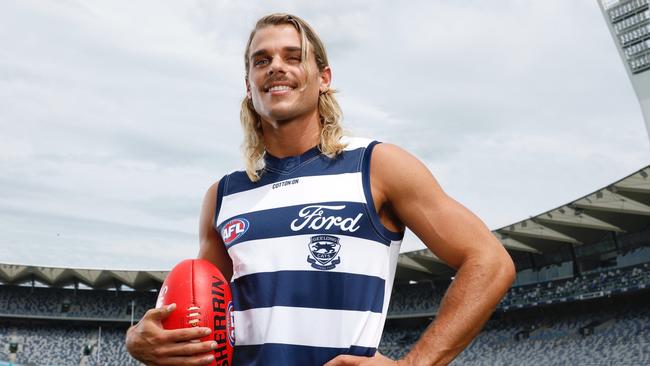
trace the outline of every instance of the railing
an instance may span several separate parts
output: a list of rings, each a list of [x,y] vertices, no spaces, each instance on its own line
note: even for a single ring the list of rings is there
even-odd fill
[[[117,323],[122,323],[131,324],[131,318],[130,316],[123,318],[115,318],[93,317],[67,316],[43,315],[17,314],[13,313],[0,313],[0,318],[21,319],[46,320],[69,321],[94,322]],[[138,322],[141,318],[134,318],[134,323]]]

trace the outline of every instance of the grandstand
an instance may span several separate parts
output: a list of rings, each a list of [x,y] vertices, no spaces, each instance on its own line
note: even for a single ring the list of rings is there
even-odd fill
[[[10,322],[2,321],[0,329],[0,341],[2,345],[0,352],[0,358],[11,362],[15,365],[138,365],[139,363],[130,357],[126,351],[124,344],[124,336],[125,328],[118,326],[88,326],[74,323],[66,324],[54,322],[14,321]]]
[[[117,289],[103,290],[89,289],[44,287],[41,283],[29,281],[21,286],[7,285],[0,286],[0,361],[10,361],[17,365],[137,365],[138,363],[129,356],[124,347],[124,334],[129,325],[141,318],[145,311],[155,303],[156,292],[147,291],[121,291]]]
[[[543,306],[512,312],[501,312],[489,322],[472,344],[451,364],[456,365],[650,365],[650,295],[645,292],[620,297],[589,300],[568,304],[558,304]],[[399,357],[407,352],[424,328],[423,322],[418,325],[393,325],[386,329],[380,350],[391,357]]]

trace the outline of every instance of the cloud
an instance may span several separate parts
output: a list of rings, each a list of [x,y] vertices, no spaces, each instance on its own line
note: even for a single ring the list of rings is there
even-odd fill
[[[3,233],[0,244],[3,249],[3,262],[22,264],[61,266],[73,266],[85,268],[136,269],[150,269],[155,270],[168,269],[182,259],[195,256],[198,251],[198,241],[195,235],[170,230],[156,229],[102,220],[86,219],[76,216],[69,216],[61,213],[47,214],[37,211],[4,208],[0,214],[0,229]]]
[[[0,162],[0,214],[4,216],[3,247],[11,248],[11,261],[63,265],[109,265],[154,268],[194,254],[198,211],[204,190],[223,175],[242,166],[240,155],[239,102],[244,94],[242,49],[258,16],[283,10],[298,14],[312,24],[326,44],[347,127],[353,134],[399,144],[423,160],[450,194],[479,214],[493,229],[560,205],[620,178],[648,163],[648,140],[637,101],[598,7],[591,1],[526,1],[471,2],[417,1],[405,3],[354,1],[302,2],[298,1],[240,2],[199,0],[187,2],[131,2],[71,1],[48,3],[25,1],[0,3]],[[410,235],[403,245],[406,250],[423,246]]]

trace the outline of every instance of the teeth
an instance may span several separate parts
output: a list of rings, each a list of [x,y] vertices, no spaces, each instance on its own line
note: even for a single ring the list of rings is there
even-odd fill
[[[288,86],[274,86],[269,89],[269,92],[278,91],[288,90],[292,90],[292,88]]]

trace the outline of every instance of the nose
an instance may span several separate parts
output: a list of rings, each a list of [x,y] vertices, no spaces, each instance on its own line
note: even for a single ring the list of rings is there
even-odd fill
[[[268,71],[268,75],[272,75],[276,73],[285,73],[286,71],[285,64],[282,58],[283,57],[273,57],[269,66]]]

